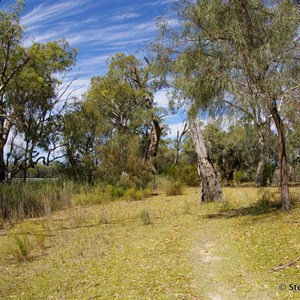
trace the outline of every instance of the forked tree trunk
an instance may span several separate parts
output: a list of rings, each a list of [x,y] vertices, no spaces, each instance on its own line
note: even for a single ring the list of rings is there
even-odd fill
[[[289,212],[291,207],[290,200],[288,182],[289,179],[288,174],[287,158],[286,149],[285,139],[284,126],[278,111],[277,106],[275,100],[272,99],[270,102],[269,107],[272,117],[275,123],[278,134],[279,151],[280,173],[280,181],[281,201],[283,210]]]
[[[192,137],[195,147],[198,159],[198,173],[200,177],[201,181],[201,198],[202,202],[217,201],[221,202],[222,198],[222,192],[220,182],[220,178],[219,174],[217,170],[213,164],[207,150],[203,136],[201,130],[199,117],[195,117],[190,117],[190,126]]]
[[[177,136],[175,142],[175,152],[174,165],[178,164],[179,160],[179,155],[183,137],[186,133],[188,130],[188,126],[186,122],[184,125],[183,131],[182,129],[181,134],[177,128]]]

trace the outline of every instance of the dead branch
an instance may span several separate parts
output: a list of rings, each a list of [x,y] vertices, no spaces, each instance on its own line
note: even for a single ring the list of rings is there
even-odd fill
[[[297,259],[286,263],[282,265],[276,267],[270,270],[273,272],[287,268],[292,266],[297,262],[300,260],[300,257],[297,258]]]

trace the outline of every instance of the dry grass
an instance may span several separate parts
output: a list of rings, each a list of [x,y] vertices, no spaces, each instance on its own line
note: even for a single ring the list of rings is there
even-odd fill
[[[281,292],[277,289],[280,283],[299,283],[299,268],[295,267],[288,268],[275,273],[270,272],[271,268],[300,256],[299,242],[300,238],[300,227],[299,205],[288,215],[275,209],[271,202],[277,197],[275,189],[271,189],[271,200],[260,205],[261,196],[255,188],[226,188],[224,194],[225,204],[213,203],[199,204],[199,189],[189,187],[182,196],[170,197],[160,194],[141,201],[116,201],[88,207],[78,207],[55,213],[50,218],[37,220],[44,227],[41,232],[45,238],[43,253],[35,250],[30,261],[18,262],[12,254],[6,251],[11,239],[10,231],[4,229],[0,231],[0,262],[2,269],[0,276],[0,299],[208,299],[213,291],[221,297],[225,289],[215,288],[220,282],[241,299],[256,291],[261,300],[266,295],[272,297],[265,299],[294,298],[300,293]],[[203,262],[196,254],[204,248],[204,244],[213,247],[214,255],[225,258],[219,262]],[[141,211],[150,211],[151,225],[145,226],[141,219]],[[294,189],[294,198],[299,197],[299,190]],[[31,223],[36,227],[37,221]]]

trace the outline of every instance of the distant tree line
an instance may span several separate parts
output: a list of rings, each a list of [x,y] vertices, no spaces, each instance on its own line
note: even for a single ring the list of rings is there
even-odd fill
[[[163,174],[191,185],[201,184],[201,201],[222,201],[221,182],[228,184],[232,182],[254,181],[258,187],[278,182],[281,189],[281,202],[284,210],[290,211],[289,180],[299,180],[300,147],[299,142],[300,127],[299,78],[299,14],[297,5],[291,1],[198,0],[186,0],[173,2],[168,16],[159,20],[159,30],[156,39],[149,45],[147,58],[139,59],[132,55],[117,53],[108,60],[107,75],[92,77],[88,91],[79,99],[72,97],[72,81],[67,83],[62,78],[75,65],[77,50],[70,48],[66,40],[36,43],[26,48],[23,43],[24,29],[20,24],[20,16],[25,4],[21,1],[0,12],[0,181],[6,181],[8,172],[12,177],[21,176],[25,182],[27,177],[46,176],[45,167],[56,161],[53,173],[79,181],[86,181],[92,184],[98,180],[117,185],[144,187],[152,180],[155,174]],[[177,109],[186,110],[187,118],[184,128],[174,139],[167,139],[168,127],[164,117]],[[162,88],[169,88],[172,94],[169,109],[158,107],[152,95]],[[167,22],[171,18],[177,22]]]

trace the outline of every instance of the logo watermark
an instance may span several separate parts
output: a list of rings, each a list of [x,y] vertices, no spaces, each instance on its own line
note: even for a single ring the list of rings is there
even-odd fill
[[[296,291],[300,292],[300,284],[297,284],[291,283],[287,285],[285,284],[280,284],[279,286],[279,290],[283,291],[287,290],[285,291]]]

